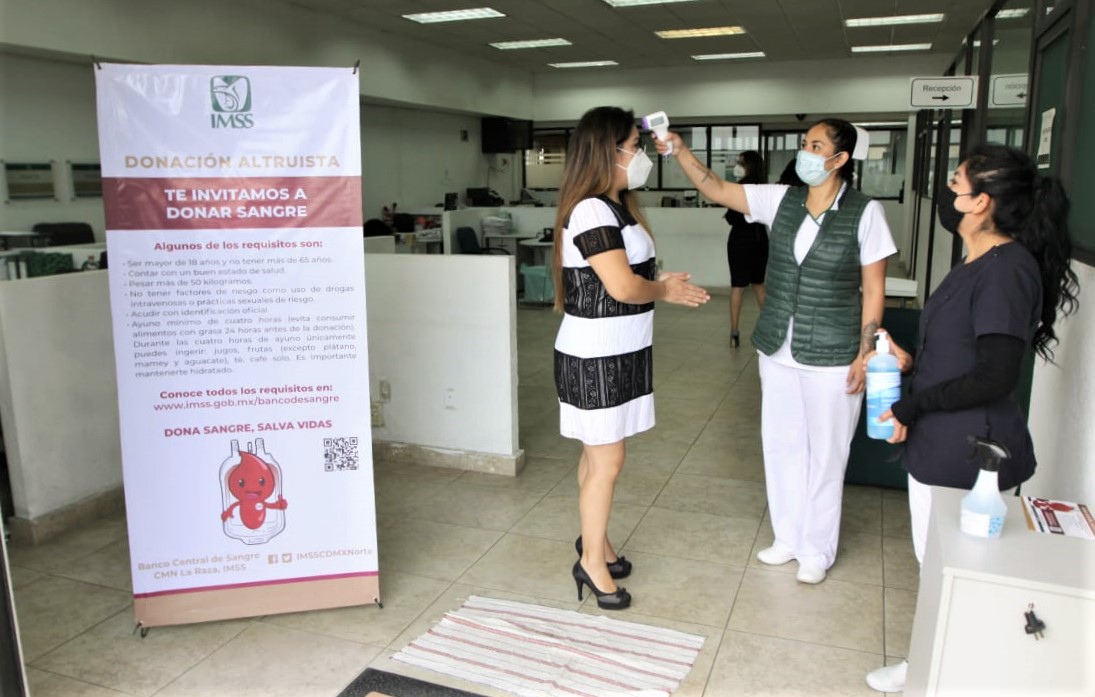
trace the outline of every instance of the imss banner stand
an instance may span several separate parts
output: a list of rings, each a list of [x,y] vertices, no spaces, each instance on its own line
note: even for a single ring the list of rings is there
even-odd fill
[[[362,229],[359,99],[356,69],[103,65],[95,72],[125,491],[136,619],[143,632],[149,627],[380,602],[371,449]]]

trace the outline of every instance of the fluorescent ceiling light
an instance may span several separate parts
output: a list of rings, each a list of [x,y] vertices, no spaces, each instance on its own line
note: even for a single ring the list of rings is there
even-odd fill
[[[555,68],[572,68],[595,67],[615,66],[619,64],[615,61],[608,60],[604,61],[590,61],[578,62],[556,63],[549,63],[548,66]]]
[[[690,2],[695,0],[603,0],[612,7],[629,7],[656,4],[667,4],[681,2]]]
[[[738,35],[746,33],[744,29],[740,26],[725,26],[721,27],[716,27],[676,30],[667,30],[654,32],[656,35],[663,39],[675,39],[705,37],[732,35]]]
[[[854,53],[888,52],[907,51],[931,50],[932,44],[928,43],[918,43],[916,44],[886,45],[864,46],[852,46],[850,50]]]
[[[572,45],[570,41],[562,38],[554,38],[548,39],[500,42],[488,44],[498,49],[505,50],[564,46]]]
[[[850,19],[845,20],[846,27],[860,27],[883,26],[929,23],[942,22],[946,16],[942,13],[928,14],[907,15],[883,17],[873,17]]]
[[[1014,8],[1012,9],[1006,9],[1002,10],[996,14],[996,19],[1012,19],[1024,17],[1029,13],[1030,8]]]
[[[491,8],[484,7],[461,10],[407,14],[403,18],[423,24],[491,18],[505,17],[505,15]]]
[[[765,57],[765,52],[756,52],[727,53],[694,55],[691,58],[698,61],[713,60],[743,59],[750,58],[760,58]]]
[[[972,43],[975,48],[979,48],[982,44],[981,40],[976,40]],[[995,39],[994,38],[993,43],[994,46],[998,44],[1000,40],[999,39]]]

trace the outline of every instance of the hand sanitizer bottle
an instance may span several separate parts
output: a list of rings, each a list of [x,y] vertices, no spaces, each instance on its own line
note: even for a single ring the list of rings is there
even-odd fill
[[[1010,453],[1002,444],[989,439],[970,436],[968,438],[981,462],[981,468],[973,489],[961,500],[960,519],[960,529],[965,533],[979,537],[996,538],[1001,535],[1007,508],[999,491],[998,475],[1000,460],[1010,458]]]
[[[867,412],[866,423],[867,435],[872,439],[886,440],[894,436],[894,424],[892,420],[884,422],[879,421],[879,417],[891,408],[892,404],[900,399],[901,377],[897,358],[890,353],[890,345],[886,334],[879,331],[876,335],[876,354],[868,361],[866,379],[866,406]]]

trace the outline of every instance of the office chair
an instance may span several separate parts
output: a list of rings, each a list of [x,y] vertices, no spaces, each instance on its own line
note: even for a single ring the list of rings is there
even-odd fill
[[[363,225],[363,236],[368,237],[392,235],[394,231],[382,220],[374,218],[365,221]]]
[[[478,255],[485,254],[511,254],[508,250],[497,247],[481,247],[479,243],[477,234],[474,228],[463,226],[457,228],[456,232],[458,249],[460,254],[474,254]]]
[[[89,224],[82,222],[66,222],[62,223],[37,223],[31,228],[34,232],[48,239],[48,246],[57,246],[88,244],[95,242],[93,230]],[[47,246],[43,244],[33,246]]]

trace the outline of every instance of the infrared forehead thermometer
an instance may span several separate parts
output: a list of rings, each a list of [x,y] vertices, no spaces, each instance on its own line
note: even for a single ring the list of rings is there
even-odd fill
[[[641,121],[643,128],[647,130],[652,131],[656,134],[659,140],[665,141],[668,134],[669,123],[669,119],[664,111],[658,111],[643,117]],[[668,149],[665,154],[668,155],[672,154],[672,143],[667,143]]]

